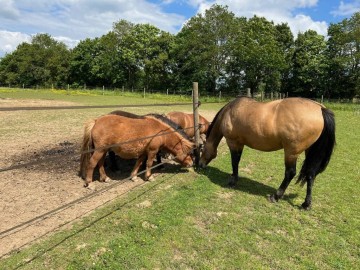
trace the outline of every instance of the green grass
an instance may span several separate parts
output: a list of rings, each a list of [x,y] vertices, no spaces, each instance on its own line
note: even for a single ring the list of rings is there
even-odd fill
[[[309,212],[298,209],[305,197],[305,189],[293,183],[289,186],[284,199],[275,204],[268,202],[267,195],[272,194],[281,182],[283,175],[283,155],[281,151],[269,153],[260,152],[246,148],[240,164],[241,181],[234,190],[226,186],[231,169],[230,158],[226,145],[220,147],[218,157],[210,163],[208,169],[193,173],[183,169],[176,174],[162,174],[157,179],[121,197],[74,225],[72,229],[60,232],[41,242],[12,255],[0,262],[1,269],[102,269],[357,269],[360,264],[360,170],[359,166],[360,154],[360,142],[359,138],[360,116],[356,110],[335,109],[337,128],[337,144],[334,155],[326,171],[316,178],[313,194],[313,208]]]

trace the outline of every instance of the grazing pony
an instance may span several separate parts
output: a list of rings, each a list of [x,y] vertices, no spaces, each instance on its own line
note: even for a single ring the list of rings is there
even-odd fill
[[[326,169],[332,155],[335,143],[335,121],[333,112],[318,103],[311,100],[300,98],[288,98],[265,103],[257,102],[251,98],[240,97],[227,104],[218,112],[210,126],[207,135],[207,140],[199,163],[201,167],[205,167],[217,154],[217,147],[224,136],[230,150],[233,174],[229,184],[233,186],[238,179],[238,167],[243,149],[245,145],[251,148],[262,151],[275,151],[284,148],[285,176],[277,192],[269,197],[272,202],[278,201],[283,195],[290,182],[296,174],[296,163],[299,155],[305,151],[305,159],[299,174],[297,184],[299,181],[303,185],[307,182],[307,189],[305,201],[301,206],[305,209],[310,209],[312,200],[312,189],[315,177]]]
[[[85,125],[82,145],[81,150],[80,174],[85,180],[85,186],[89,186],[92,181],[94,168],[99,165],[100,181],[104,181],[108,180],[104,167],[105,154],[110,150],[114,151],[117,155],[124,159],[138,159],[131,173],[130,177],[135,178],[141,164],[147,157],[146,167],[145,180],[149,180],[151,175],[151,167],[156,154],[161,148],[169,152],[175,156],[178,162],[187,167],[193,164],[191,153],[194,144],[181,133],[174,128],[166,117],[159,121],[162,116],[141,118],[135,119],[112,114],[108,114],[92,120]]]
[[[122,116],[130,118],[139,119],[145,119],[145,117],[155,117],[159,115],[154,114],[143,115],[139,115],[132,113],[120,110],[116,110],[109,113],[110,114]],[[119,169],[116,160],[116,156],[114,152],[110,150],[108,153],[109,155],[110,167],[112,171],[118,171]],[[157,153],[156,157],[158,165],[159,164],[161,163],[161,157],[160,153]],[[163,168],[163,165],[160,165],[159,168]],[[161,120],[164,118],[157,117]]]

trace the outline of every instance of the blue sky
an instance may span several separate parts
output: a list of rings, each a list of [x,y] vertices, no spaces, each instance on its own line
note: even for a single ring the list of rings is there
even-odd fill
[[[99,37],[112,29],[112,24],[120,19],[124,19],[134,23],[150,23],[163,30],[168,31],[174,34],[178,32],[186,21],[200,12],[201,13],[216,3],[225,6],[237,16],[244,16],[249,18],[255,15],[262,16],[277,23],[287,22],[295,36],[299,31],[303,32],[309,29],[315,30],[320,34],[326,36],[329,24],[339,22],[355,13],[360,11],[360,0],[345,0],[341,1],[331,0],[205,0],[30,0],[0,0],[0,57],[14,50],[19,43],[26,41],[30,41],[32,36],[38,33],[47,33],[56,39],[64,42],[70,47],[74,47],[79,41],[88,38]]]

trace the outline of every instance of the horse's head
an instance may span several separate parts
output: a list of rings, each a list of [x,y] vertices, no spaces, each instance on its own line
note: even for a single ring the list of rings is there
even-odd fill
[[[217,149],[213,147],[213,145],[209,143],[205,143],[205,145],[203,149],[202,154],[199,161],[199,165],[201,168],[205,168],[209,162],[217,156]]]
[[[189,167],[193,166],[193,152],[194,144],[191,142],[186,140],[182,140],[181,143],[181,150],[176,152],[178,153],[177,154],[175,160],[185,167]]]
[[[193,166],[193,160],[192,155],[189,154],[183,157],[176,157],[175,160],[179,162],[179,163],[185,167],[189,167]]]

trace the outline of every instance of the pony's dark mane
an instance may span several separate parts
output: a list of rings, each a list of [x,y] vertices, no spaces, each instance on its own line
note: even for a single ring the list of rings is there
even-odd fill
[[[184,131],[181,127],[171,120],[165,116],[160,114],[148,114],[145,116],[151,116],[170,126],[172,128],[184,138],[188,140],[188,141],[192,141],[191,140],[187,134]]]
[[[143,119],[146,117],[138,115],[128,112],[119,110],[116,110],[109,113],[109,114],[122,116],[135,119]]]

